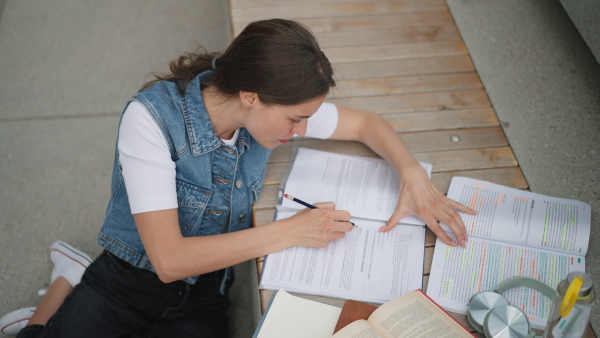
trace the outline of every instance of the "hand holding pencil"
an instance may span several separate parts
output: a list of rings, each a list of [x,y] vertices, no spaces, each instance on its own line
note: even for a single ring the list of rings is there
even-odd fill
[[[317,207],[313,205],[303,201],[288,194],[284,194],[284,197],[295,202],[300,204],[311,209],[317,209]],[[343,222],[347,222],[351,224],[352,224],[352,226],[356,227],[356,224],[352,223],[354,222],[346,221],[340,221]]]

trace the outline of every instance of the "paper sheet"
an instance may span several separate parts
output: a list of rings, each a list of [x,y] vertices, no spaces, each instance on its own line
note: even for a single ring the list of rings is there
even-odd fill
[[[472,237],[467,244],[467,248],[449,246],[437,239],[427,291],[428,295],[441,306],[448,311],[465,314],[467,310],[467,303],[474,294],[484,291],[493,291],[496,285],[508,278],[515,276],[526,276],[537,279],[555,288],[571,271],[585,271],[585,257],[501,242],[480,239]],[[528,316],[532,325],[536,328],[543,329],[552,303],[540,293],[527,288],[522,287],[509,290],[503,294],[510,304],[522,309]]]
[[[587,251],[591,221],[591,208],[589,204],[575,200],[556,198],[542,195],[463,177],[454,177],[448,193],[448,197],[474,209],[478,211],[478,215],[461,214],[469,235],[554,250],[569,252],[580,255],[585,255]],[[449,227],[442,223],[443,230],[450,232]]]
[[[336,208],[348,211],[355,217],[388,221],[395,209],[399,195],[400,183],[398,174],[390,163],[383,159],[344,155],[304,148],[298,148],[292,168],[285,183],[284,192],[311,204],[332,201],[336,203]],[[424,222],[415,216],[406,216],[399,223],[424,225]],[[283,198],[280,205],[285,208],[302,209],[297,203]],[[430,175],[431,171],[431,164],[421,163]]]
[[[268,255],[261,274],[261,288],[274,289],[283,288],[290,291],[379,303],[383,303],[399,295],[422,287],[423,263],[425,228],[419,226],[399,225],[389,232],[379,232],[378,229],[386,223],[353,218],[357,226],[342,239],[332,241],[324,248],[315,248],[293,247]],[[294,211],[278,211],[277,220],[292,216]]]

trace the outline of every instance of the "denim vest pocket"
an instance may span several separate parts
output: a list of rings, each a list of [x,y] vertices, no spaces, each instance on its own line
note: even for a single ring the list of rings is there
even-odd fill
[[[178,180],[176,180],[176,185],[178,205],[178,215],[180,228],[183,236],[188,236],[195,226],[201,222],[203,213],[211,196],[211,190],[202,187]]]

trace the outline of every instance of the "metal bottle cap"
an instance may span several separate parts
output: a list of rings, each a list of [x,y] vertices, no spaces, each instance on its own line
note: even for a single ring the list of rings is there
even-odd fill
[[[568,284],[567,286],[571,284],[575,278],[575,277],[579,277],[583,279],[583,283],[580,289],[578,296],[579,298],[588,296],[592,290],[593,282],[592,278],[588,275],[582,272],[578,271],[573,271],[568,274],[566,279]]]
[[[524,313],[514,306],[508,305],[504,305],[493,309],[489,312],[484,321],[485,336],[488,338],[524,338],[529,336],[530,330],[530,325],[528,320]]]
[[[487,291],[478,293],[471,298],[468,305],[467,318],[471,327],[482,334],[484,332],[483,327],[484,320],[491,309],[500,306],[508,305],[508,301],[496,292]]]

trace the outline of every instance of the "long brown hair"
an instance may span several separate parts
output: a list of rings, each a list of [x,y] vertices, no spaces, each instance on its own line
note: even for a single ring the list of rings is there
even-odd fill
[[[170,63],[171,74],[165,76],[153,75],[157,78],[143,85],[141,90],[148,88],[160,80],[176,82],[180,93],[184,92],[189,82],[203,71],[212,69],[213,58],[218,57],[215,63],[216,74],[208,84],[216,87],[225,94],[233,95],[241,91],[256,92],[262,102],[266,104],[295,105],[326,94],[335,84],[333,77],[333,70],[327,58],[320,49],[317,40],[308,29],[301,24],[294,21],[279,19],[252,22],[235,38],[223,54],[204,51],[185,54]]]

